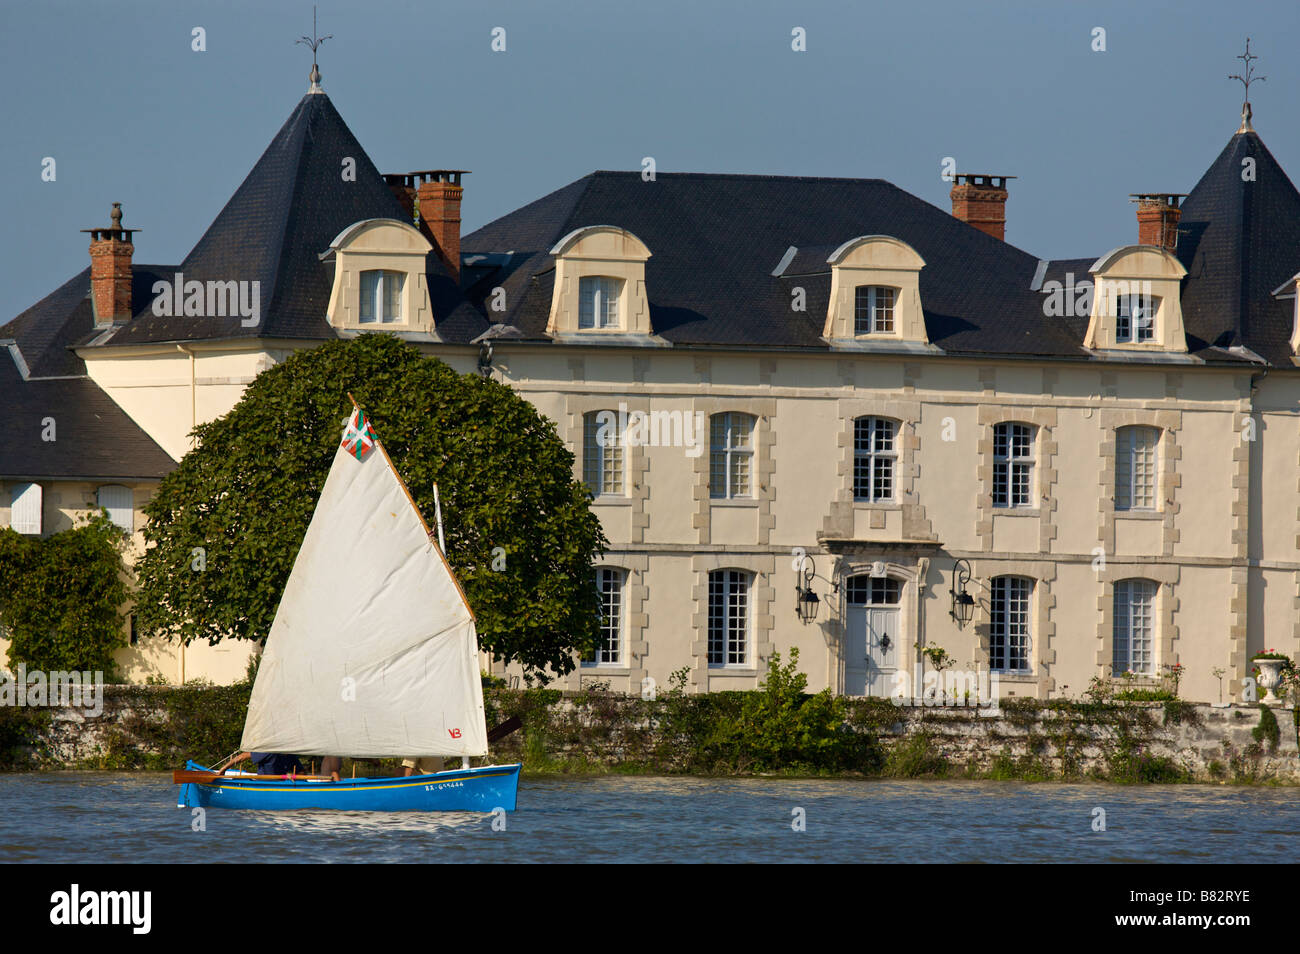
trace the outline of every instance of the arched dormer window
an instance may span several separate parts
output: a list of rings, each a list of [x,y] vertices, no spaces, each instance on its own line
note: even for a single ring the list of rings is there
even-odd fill
[[[1089,325],[1084,340],[1084,347],[1094,350],[1126,350],[1187,352],[1180,298],[1180,283],[1187,270],[1168,250],[1154,246],[1135,245],[1117,249],[1098,259],[1091,269],[1094,285]]]
[[[557,336],[611,333],[652,335],[645,285],[645,263],[652,254],[641,240],[625,229],[602,225],[578,229],[562,238],[550,251],[555,258],[554,286],[546,333]]]
[[[330,322],[335,328],[359,330],[383,327],[387,330],[433,332],[434,321],[427,290],[427,256],[433,245],[411,224],[389,219],[370,219],[353,224],[339,234],[319,258],[334,264],[335,274],[327,315]]]
[[[919,272],[926,264],[911,246],[891,236],[873,235],[855,238],[838,247],[827,259],[832,273],[830,300],[823,335],[826,339],[844,341],[890,341],[928,343],[919,291]]]

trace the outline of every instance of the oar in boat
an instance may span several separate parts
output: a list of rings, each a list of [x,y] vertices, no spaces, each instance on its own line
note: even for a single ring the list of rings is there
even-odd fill
[[[249,774],[227,775],[213,771],[181,770],[173,770],[173,784],[183,784],[190,783],[209,784],[217,780],[235,781],[252,780],[292,780],[333,781],[332,776],[297,774]]]

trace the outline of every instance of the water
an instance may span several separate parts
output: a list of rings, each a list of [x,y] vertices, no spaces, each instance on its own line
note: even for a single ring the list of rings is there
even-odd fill
[[[506,831],[493,831],[491,816],[463,813],[250,812],[208,809],[205,831],[192,831],[190,811],[175,807],[176,788],[167,774],[49,773],[0,775],[0,858],[30,862],[609,862],[1276,862],[1300,855],[1300,790],[1181,785],[1160,787],[947,781],[719,779],[650,777],[522,778],[518,811],[506,816]],[[1094,808],[1105,809],[1106,832],[1093,832]],[[803,808],[806,831],[793,831],[794,808]]]

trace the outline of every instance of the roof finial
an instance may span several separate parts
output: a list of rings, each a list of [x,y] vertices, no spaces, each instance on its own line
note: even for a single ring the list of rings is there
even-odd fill
[[[1249,52],[1250,37],[1246,41],[1246,53],[1235,58],[1242,59],[1245,64],[1244,75],[1230,75],[1228,79],[1236,79],[1242,82],[1245,90],[1241,124],[1237,133],[1254,132],[1251,124],[1252,112],[1249,100],[1249,86],[1251,82],[1267,80],[1264,76],[1254,77],[1251,61],[1259,58]]]
[[[327,35],[323,37],[318,37],[316,27],[316,7],[313,5],[313,33],[311,38],[304,36],[294,43],[302,43],[310,47],[313,53],[313,61],[312,70],[309,75],[310,85],[308,94],[323,93],[320,83],[321,75],[316,64],[316,52],[319,46],[327,39],[331,39],[333,35]]]

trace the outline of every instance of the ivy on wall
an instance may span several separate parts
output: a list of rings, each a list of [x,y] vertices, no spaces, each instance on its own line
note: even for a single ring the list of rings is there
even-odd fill
[[[127,535],[101,510],[78,526],[43,538],[22,535],[9,528],[0,530],[0,627],[10,641],[7,663],[11,670],[24,663],[29,670],[62,671],[102,671],[109,682],[115,677],[114,651],[126,645],[121,609],[127,597],[126,570],[122,557]]]

